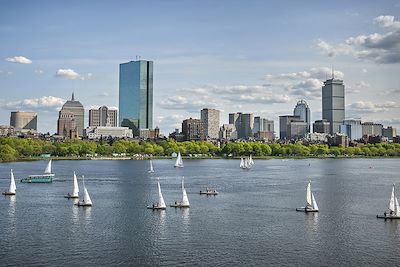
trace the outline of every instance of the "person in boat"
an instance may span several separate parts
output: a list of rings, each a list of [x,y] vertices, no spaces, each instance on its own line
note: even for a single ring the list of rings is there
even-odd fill
[[[393,215],[393,211],[390,211],[390,215]]]
[[[67,196],[70,197],[71,196],[70,193],[67,193]]]
[[[175,201],[175,205],[177,205],[177,201]]]
[[[384,217],[386,217],[386,213],[387,215],[386,210],[384,213]]]

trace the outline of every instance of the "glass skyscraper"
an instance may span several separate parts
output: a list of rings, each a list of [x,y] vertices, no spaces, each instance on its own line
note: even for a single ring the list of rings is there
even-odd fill
[[[124,120],[126,125],[133,125],[138,128],[133,131],[140,129],[152,129],[153,123],[153,61],[139,60],[120,64],[119,77],[119,125],[122,125]]]
[[[301,100],[299,101],[298,101],[294,109],[293,114],[295,116],[299,116],[301,120],[302,120],[307,123],[307,132],[310,132],[310,110],[305,100]]]

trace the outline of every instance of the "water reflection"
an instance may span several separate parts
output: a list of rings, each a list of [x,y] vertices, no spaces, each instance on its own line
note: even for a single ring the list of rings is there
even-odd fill
[[[79,201],[79,199],[74,199],[72,200],[73,202],[71,206],[72,208],[72,220],[73,224],[78,224],[79,220],[79,207],[78,207],[74,204],[77,204]]]
[[[306,213],[306,219],[307,229],[313,232],[319,231],[318,230],[318,223],[319,221],[318,216],[318,212],[313,212],[311,213]]]
[[[92,207],[90,206],[84,206],[83,208],[84,218],[86,223],[90,223],[91,221],[92,213],[91,215],[92,211]]]
[[[394,237],[398,237],[400,235],[399,226],[399,220],[395,220],[397,219],[393,220],[386,220],[385,227],[386,225],[388,232],[389,230],[389,235],[393,236]]]
[[[5,197],[8,198],[9,202],[8,217],[9,219],[8,230],[9,228],[8,232],[10,235],[11,236],[15,237],[16,233],[15,221],[16,203],[16,195],[13,195]]]

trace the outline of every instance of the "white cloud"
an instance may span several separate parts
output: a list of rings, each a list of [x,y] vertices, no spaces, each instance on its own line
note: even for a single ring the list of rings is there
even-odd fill
[[[15,57],[10,57],[5,59],[6,61],[14,63],[27,64],[32,64],[32,61],[29,59],[23,56],[13,56]]]
[[[394,108],[398,108],[399,107],[398,103],[397,103],[393,101],[387,101],[383,103],[375,103],[368,101],[358,101],[348,105],[349,110],[354,112],[354,111],[362,113],[370,113],[383,112],[388,111]]]
[[[374,24],[378,25],[383,31],[383,33],[375,33],[367,35],[359,35],[354,37],[350,37],[342,43],[336,45],[332,45],[322,40],[317,40],[317,47],[325,54],[330,57],[333,57],[337,55],[351,55],[357,59],[364,60],[364,59],[371,60],[377,63],[382,63],[386,64],[393,63],[400,63],[400,22],[395,20],[394,16],[389,16],[381,16],[374,18]]]
[[[52,96],[42,96],[44,97],[27,99],[5,102],[5,101],[0,103],[0,108],[6,109],[9,110],[35,110],[52,111],[60,109],[61,107],[65,102],[65,100],[61,98]]]
[[[77,80],[75,79],[84,80],[92,80],[94,77],[92,73],[89,73],[85,75],[80,74],[74,70],[72,69],[58,69],[56,72],[55,76],[57,77],[64,78],[72,80]]]

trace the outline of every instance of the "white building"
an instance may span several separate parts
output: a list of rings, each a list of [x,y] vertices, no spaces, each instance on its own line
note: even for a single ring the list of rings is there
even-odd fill
[[[203,125],[204,134],[206,138],[214,139],[218,139],[219,135],[220,112],[219,110],[207,108],[205,108],[201,110],[201,121]]]
[[[109,127],[100,126],[96,127],[89,127],[85,129],[85,136],[89,139],[95,139],[106,138],[111,136],[113,138],[133,138],[133,135],[132,130],[127,127]]]
[[[348,136],[349,140],[358,140],[362,138],[362,128],[361,119],[346,119],[348,120],[344,120],[342,125],[340,127],[340,133],[342,133]]]

